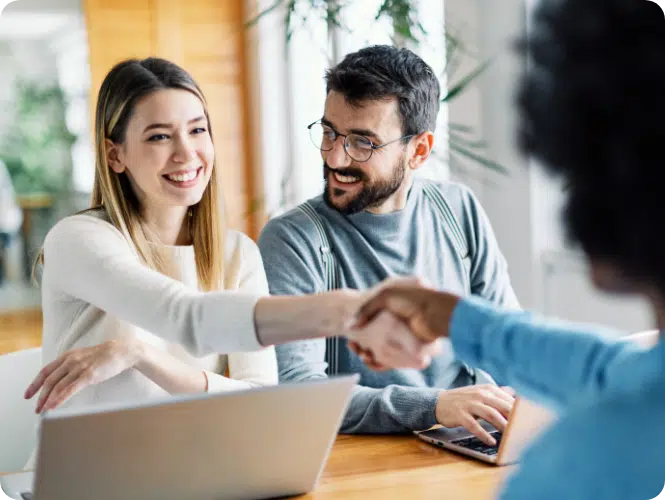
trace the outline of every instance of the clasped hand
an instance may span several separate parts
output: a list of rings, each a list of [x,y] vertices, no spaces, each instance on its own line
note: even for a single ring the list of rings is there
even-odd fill
[[[448,335],[448,327],[455,307],[459,301],[459,297],[428,288],[420,280],[412,278],[399,278],[388,280],[371,290],[359,310],[356,325],[347,333],[350,348],[357,353],[367,365],[376,370],[384,370],[394,368],[411,368],[422,369],[430,364],[432,357],[440,353],[441,347],[438,339]]]

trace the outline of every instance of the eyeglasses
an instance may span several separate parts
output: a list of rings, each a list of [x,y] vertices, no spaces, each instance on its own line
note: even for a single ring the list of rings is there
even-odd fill
[[[380,149],[390,144],[415,136],[416,134],[407,135],[380,145],[375,145],[368,137],[356,134],[341,134],[331,127],[323,124],[319,120],[307,126],[310,136],[314,145],[322,151],[331,151],[338,137],[344,137],[344,148],[349,157],[358,162],[364,162],[369,160],[375,150]]]

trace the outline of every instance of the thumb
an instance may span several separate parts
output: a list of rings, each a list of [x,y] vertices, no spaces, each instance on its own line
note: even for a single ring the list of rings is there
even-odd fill
[[[417,289],[412,288],[392,288],[383,290],[360,308],[358,326],[361,327],[370,322],[376,314],[383,311],[387,311],[408,324],[411,319],[418,311],[418,300]]]

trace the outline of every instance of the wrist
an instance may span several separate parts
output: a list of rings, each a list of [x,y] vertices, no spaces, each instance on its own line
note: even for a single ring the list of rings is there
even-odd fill
[[[438,424],[446,426],[445,410],[446,402],[446,397],[447,391],[441,390],[438,395],[435,406],[435,418]]]
[[[357,312],[364,301],[365,294],[354,290],[336,290],[330,292],[313,295],[291,296],[272,296],[263,298],[258,301],[254,313],[255,326],[259,343],[264,346],[286,343],[306,339],[340,335],[344,334],[355,322]]]
[[[341,335],[350,329],[356,321],[359,309],[366,300],[367,294],[356,290],[348,289],[342,289],[333,291],[321,296],[326,298],[325,306],[320,309],[322,317],[319,322],[320,331],[318,336],[337,336]]]
[[[131,361],[132,366],[139,371],[143,372],[149,364],[149,352],[148,345],[134,337],[126,343],[127,354],[126,354]]]

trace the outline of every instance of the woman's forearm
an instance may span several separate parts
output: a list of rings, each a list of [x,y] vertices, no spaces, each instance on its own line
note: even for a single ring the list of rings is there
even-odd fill
[[[190,365],[182,361],[165,351],[149,344],[138,341],[137,346],[139,354],[139,360],[134,367],[141,373],[168,392],[172,394],[185,393],[195,393],[206,392],[208,385],[208,378],[202,369]]]
[[[260,299],[255,308],[255,325],[259,342],[265,346],[288,343],[300,340],[340,335],[352,325],[364,294],[353,290],[338,290],[324,294],[295,296],[273,296]]]

